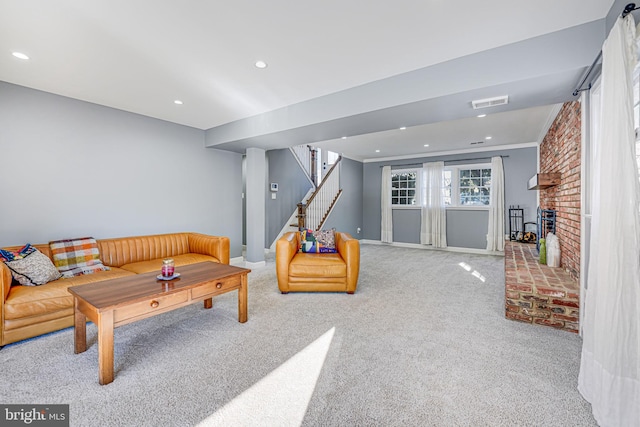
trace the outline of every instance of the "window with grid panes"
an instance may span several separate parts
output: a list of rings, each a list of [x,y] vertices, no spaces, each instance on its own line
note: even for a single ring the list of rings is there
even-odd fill
[[[391,180],[391,198],[392,206],[414,206],[419,204],[418,179],[419,174],[417,170],[397,170],[392,171]]]
[[[449,207],[472,206],[488,207],[490,203],[491,169],[490,164],[477,164],[471,165],[447,166],[444,171],[444,185],[445,205]]]
[[[459,169],[459,205],[464,206],[475,205],[489,205],[490,201],[491,169],[489,168],[479,168],[477,169]]]

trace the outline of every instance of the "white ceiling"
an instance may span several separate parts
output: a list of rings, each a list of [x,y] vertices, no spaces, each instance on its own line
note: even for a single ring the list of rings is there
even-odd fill
[[[336,0],[313,2],[301,0],[176,2],[164,0],[87,0],[0,0],[0,80],[205,130],[394,76],[605,18],[614,0],[539,0],[535,1],[491,0],[405,0],[368,2]],[[421,128],[442,143],[462,144],[487,132],[508,135],[517,134],[507,120],[468,121]],[[384,150],[394,148],[399,155],[409,150],[395,139]],[[518,120],[523,127],[527,122],[539,131],[545,120]],[[15,50],[31,56],[29,61],[16,59],[11,54]],[[263,71],[253,66],[258,58],[269,64]],[[425,138],[415,129],[405,134],[416,140]],[[383,136],[372,136],[370,144],[384,145]],[[476,132],[459,133],[463,128],[481,126]],[[366,153],[353,152],[352,158],[366,158]],[[535,135],[536,129],[526,129],[523,133]],[[470,82],[474,80],[474,70],[468,70]],[[174,105],[174,99],[182,100],[184,105]],[[366,143],[355,139],[353,145]]]
[[[393,158],[440,155],[458,151],[486,151],[508,145],[521,147],[533,146],[544,137],[549,126],[557,114],[561,105],[550,105],[491,114],[482,118],[474,117],[433,123],[425,125],[409,127],[405,129],[396,129],[351,137],[335,139],[317,144],[320,148],[341,153],[359,161],[385,160]]]

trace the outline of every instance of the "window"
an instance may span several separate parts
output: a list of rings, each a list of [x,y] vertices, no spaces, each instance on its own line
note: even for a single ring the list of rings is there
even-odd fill
[[[489,197],[490,193],[491,177],[491,168],[482,168],[478,169],[459,169],[459,205],[489,205],[490,201]]]
[[[443,186],[442,191],[446,207],[488,207],[490,204],[491,164],[472,164],[474,165],[446,166],[443,173]],[[392,170],[391,179],[391,203],[393,207],[420,207],[424,191],[422,181],[423,169],[412,169]]]
[[[392,206],[419,206],[419,185],[418,178],[419,174],[417,170],[394,170],[391,175],[391,185],[392,189],[391,202]]]
[[[330,151],[327,151],[327,163],[328,165],[332,165],[336,163],[336,162],[339,157],[339,153],[334,152]]]
[[[453,169],[445,168],[443,175],[443,183],[444,187],[443,189],[445,206],[449,206],[452,205],[452,179]]]
[[[471,165],[449,166],[445,168],[444,175],[444,183],[445,205],[453,207],[466,206],[489,206],[490,202],[491,170],[490,164],[479,164],[477,165]]]

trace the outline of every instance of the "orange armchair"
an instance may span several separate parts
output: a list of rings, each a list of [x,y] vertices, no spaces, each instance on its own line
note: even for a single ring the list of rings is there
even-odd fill
[[[346,292],[351,295],[356,291],[359,273],[360,253],[359,240],[353,238],[347,233],[335,232],[335,240],[337,253],[306,253],[298,252],[300,245],[300,232],[289,232],[282,236],[276,243],[276,270],[279,289],[284,294],[291,292]]]

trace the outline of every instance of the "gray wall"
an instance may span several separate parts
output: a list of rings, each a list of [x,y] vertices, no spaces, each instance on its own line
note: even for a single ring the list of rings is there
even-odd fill
[[[0,228],[0,246],[47,242],[56,239],[89,236],[102,238],[185,231],[228,236],[231,241],[231,257],[241,256],[242,205],[241,198],[241,154],[204,148],[204,131],[6,83],[0,81],[0,160],[3,182],[0,186],[1,215]]]
[[[358,234],[357,229],[362,228],[363,210],[363,163],[351,159],[343,158],[340,165],[341,169],[340,173],[341,185],[343,191],[337,203],[323,227],[325,229],[335,228],[336,230],[346,232],[357,238],[362,238],[362,232]]]
[[[448,209],[446,213],[447,223],[447,245],[453,247],[460,247],[482,249],[486,249],[486,236],[488,228],[488,210],[477,211]],[[421,214],[420,209],[393,209],[393,242],[420,244]]]
[[[289,219],[312,185],[288,148],[279,150],[271,150],[266,153],[268,166],[268,181],[265,189],[266,195],[265,205],[266,215],[266,226],[265,247],[269,248]],[[278,189],[275,200],[271,198],[270,183],[278,183]]]
[[[527,191],[527,180],[537,172],[537,151],[535,147],[518,149],[417,158],[383,162],[365,163],[363,173],[363,238],[373,240],[380,240],[381,213],[380,209],[381,175],[381,165],[401,165],[437,161],[448,161],[471,158],[487,158],[498,155],[510,156],[503,159],[505,174],[505,235],[508,230],[508,205],[520,205],[524,210],[525,221],[536,221],[537,191]],[[447,234],[448,246],[482,249],[486,247],[486,239],[488,215],[487,211],[477,210],[463,210],[447,209]],[[394,242],[419,243],[420,227],[420,217],[419,210],[411,210],[393,209]],[[488,159],[473,161],[466,161],[460,164],[487,163]]]
[[[394,209],[392,217],[393,229],[393,242],[410,243],[420,244],[421,222],[421,213],[420,209]]]
[[[447,221],[447,245],[451,247],[459,247],[479,249],[486,249],[487,245],[488,220],[489,214],[488,210],[459,210],[453,209],[447,209],[446,217]]]

